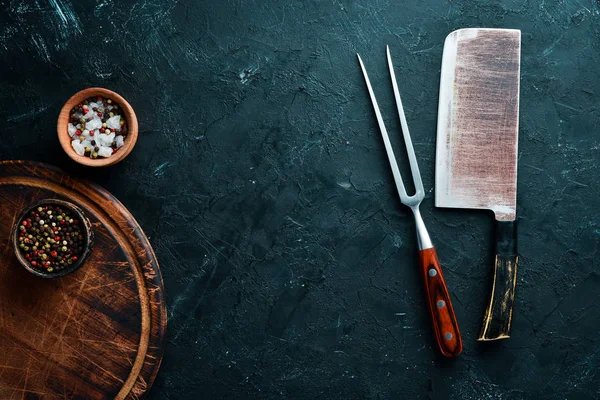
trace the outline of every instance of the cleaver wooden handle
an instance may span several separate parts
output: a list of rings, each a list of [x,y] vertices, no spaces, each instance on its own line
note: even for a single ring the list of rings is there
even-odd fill
[[[444,356],[449,357],[454,357],[462,352],[462,341],[458,325],[451,301],[442,272],[435,248],[434,247],[419,251],[420,261],[426,292],[427,299],[436,341],[439,349]]]
[[[517,226],[516,221],[497,221],[496,230],[496,253],[494,271],[494,280],[490,297],[490,302],[486,310],[482,328],[478,341],[488,341],[509,338],[511,325],[517,275],[518,258],[517,249]]]

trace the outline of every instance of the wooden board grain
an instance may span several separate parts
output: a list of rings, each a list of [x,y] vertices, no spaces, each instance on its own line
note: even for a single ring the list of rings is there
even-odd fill
[[[70,177],[54,167],[38,163],[19,161],[0,162],[0,216],[3,222],[0,226],[0,377],[0,399],[136,399],[144,396],[152,384],[161,363],[167,319],[162,278],[156,258],[147,238],[128,210],[113,195],[96,185]],[[79,205],[91,220],[95,235],[95,242],[90,257],[80,269],[65,277],[47,280],[33,276],[17,262],[10,243],[10,231],[16,217],[25,206],[44,197],[64,199]]]

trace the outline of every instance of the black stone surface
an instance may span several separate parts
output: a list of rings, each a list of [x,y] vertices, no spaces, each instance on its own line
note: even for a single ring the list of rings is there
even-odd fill
[[[599,160],[600,6],[593,0],[529,1],[408,0],[404,1],[145,1],[0,0],[0,84],[1,159],[31,159],[54,164],[77,176],[86,176],[110,190],[130,209],[150,237],[162,267],[168,301],[169,335],[163,366],[149,397],[153,399],[326,399],[600,399],[600,278],[597,260],[600,235]],[[512,339],[494,343],[475,343],[490,286],[494,234],[492,213],[434,209],[432,197],[439,74],[444,37],[461,27],[501,27],[522,29],[522,69],[518,199],[520,266]],[[466,346],[458,360],[444,360],[435,350],[417,267],[414,225],[408,210],[400,205],[355,55],[362,54],[396,145],[402,145],[385,62],[385,44],[390,45],[428,197],[421,208],[442,262]],[[77,90],[99,85],[121,93],[135,108],[141,126],[138,144],[128,159],[114,167],[98,170],[82,168],[63,155],[54,132],[60,106]]]

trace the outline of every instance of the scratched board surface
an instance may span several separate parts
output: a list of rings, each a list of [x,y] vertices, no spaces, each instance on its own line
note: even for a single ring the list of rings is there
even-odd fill
[[[150,393],[150,399],[357,399],[595,399],[600,397],[600,277],[597,263],[600,236],[599,123],[600,8],[596,0],[522,1],[518,0],[288,1],[44,0],[0,1],[0,158],[42,160],[101,184],[123,202],[149,236],[163,271],[169,321],[163,364]],[[493,248],[493,216],[490,212],[434,209],[433,202],[436,122],[442,46],[447,33],[466,26],[522,29],[522,56],[517,207],[520,257],[512,338],[496,343],[476,344],[491,284]],[[421,211],[438,251],[466,347],[459,358],[449,362],[436,353],[419,272],[412,215],[398,201],[383,145],[355,55],[358,51],[365,62],[403,170],[407,171],[385,56],[385,44],[389,44],[427,195]],[[77,166],[62,153],[55,134],[56,118],[63,103],[77,90],[100,85],[122,94],[135,109],[140,125],[139,142],[126,160],[109,169],[91,170]]]
[[[0,255],[0,349],[2,363],[0,367],[0,399],[104,399],[109,398],[136,399],[146,394],[158,371],[162,355],[166,319],[161,275],[151,248],[137,224],[112,196],[101,189],[76,180],[42,164],[3,162],[0,166],[0,218],[8,223],[0,224],[0,236],[5,238]],[[80,269],[60,279],[42,279],[29,273],[17,261],[9,240],[12,224],[24,208],[31,203],[47,198],[58,198],[76,203],[90,219],[95,237],[91,255]]]

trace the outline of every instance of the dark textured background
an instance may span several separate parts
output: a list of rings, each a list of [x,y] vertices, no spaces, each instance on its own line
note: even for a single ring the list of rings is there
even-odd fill
[[[330,1],[150,1],[0,0],[1,83],[0,87],[1,159],[32,159],[58,165],[74,175],[85,176],[109,189],[130,209],[149,236],[161,263],[168,303],[169,334],[162,368],[149,398],[153,399],[219,398],[452,399],[600,399],[600,276],[597,271],[600,230],[598,106],[600,93],[600,5],[593,0],[521,1],[492,0]],[[521,256],[515,318],[510,340],[485,344],[475,343],[490,287],[493,227],[492,213],[433,209],[434,157],[438,87],[443,40],[450,31],[463,27],[502,27],[522,29],[522,65],[519,179],[520,250]],[[416,242],[411,214],[400,205],[355,55],[362,53],[390,128],[398,127],[385,61],[385,43],[390,45],[428,197],[422,209],[445,271],[465,342],[464,354],[453,362],[442,358],[434,347],[416,259]],[[77,90],[99,85],[120,92],[135,108],[141,126],[138,144],[126,161],[112,168],[92,170],[75,165],[60,149],[54,128],[61,105]],[[395,144],[400,145],[398,130],[392,129]]]

